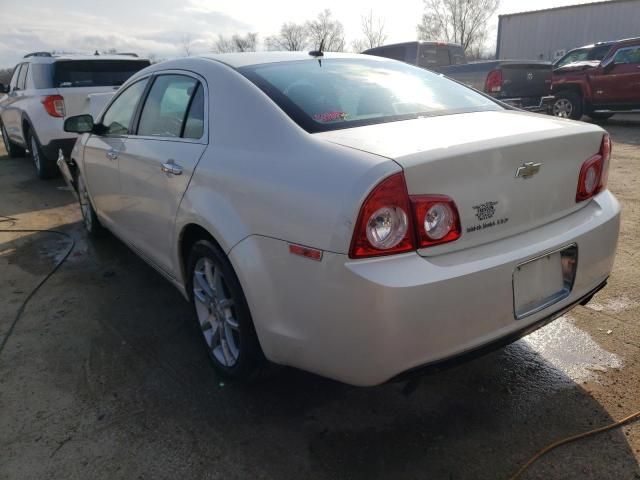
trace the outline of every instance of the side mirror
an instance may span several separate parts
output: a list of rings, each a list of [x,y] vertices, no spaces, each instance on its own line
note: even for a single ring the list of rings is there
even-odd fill
[[[603,72],[606,73],[610,72],[614,67],[615,65],[614,59],[612,58],[611,58],[605,63],[601,64]]]
[[[9,85],[5,85],[1,83],[0,84],[0,93],[4,93],[5,94],[9,93],[9,89],[10,89]]]
[[[90,133],[94,131],[94,127],[93,116],[84,114],[86,115],[79,115],[70,117],[65,120],[64,125],[64,131],[69,132],[81,134],[84,133]]]

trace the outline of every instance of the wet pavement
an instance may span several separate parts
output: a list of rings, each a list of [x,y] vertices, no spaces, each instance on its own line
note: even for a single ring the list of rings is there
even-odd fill
[[[75,238],[76,246],[69,259],[32,300],[0,356],[0,479],[161,479],[189,478],[340,479],[506,479],[537,450],[557,439],[609,423],[640,409],[640,253],[640,122],[614,119],[606,125],[615,141],[610,186],[625,208],[619,250],[610,284],[586,307],[581,307],[517,343],[460,367],[423,378],[414,392],[405,396],[402,383],[366,388],[351,387],[288,368],[277,368],[251,386],[229,385],[216,377],[201,346],[188,305],[176,290],[112,236],[91,243],[81,229],[79,210],[61,180],[37,181],[27,159],[9,159],[0,151],[0,216],[1,229],[57,229]],[[556,450],[536,463],[523,479],[640,479],[640,422]],[[64,252],[69,240],[47,233],[0,233],[0,337],[6,333],[21,302]]]

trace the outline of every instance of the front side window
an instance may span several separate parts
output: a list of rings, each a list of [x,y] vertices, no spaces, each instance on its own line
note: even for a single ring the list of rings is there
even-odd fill
[[[624,48],[618,51],[615,56],[614,61],[615,64],[640,64],[640,46],[636,47]]]
[[[125,135],[129,133],[129,128],[137,106],[146,86],[148,80],[144,79],[131,85],[118,96],[105,113],[101,122],[104,128],[104,134],[111,135]]]
[[[161,75],[156,78],[143,107],[137,134],[141,136],[180,137],[182,133],[183,127],[192,96],[195,92],[199,82],[193,78],[182,75]]]
[[[299,61],[257,65],[240,68],[239,71],[260,88],[297,123],[310,133],[414,118],[484,110],[503,110],[496,102],[464,86],[431,72],[411,65],[384,60],[352,59],[324,59],[320,62],[313,59]]]

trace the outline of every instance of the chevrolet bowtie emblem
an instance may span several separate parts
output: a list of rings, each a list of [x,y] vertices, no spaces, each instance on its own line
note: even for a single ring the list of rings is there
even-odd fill
[[[515,177],[529,178],[538,173],[542,165],[541,163],[526,162],[522,166],[518,167],[516,172]]]

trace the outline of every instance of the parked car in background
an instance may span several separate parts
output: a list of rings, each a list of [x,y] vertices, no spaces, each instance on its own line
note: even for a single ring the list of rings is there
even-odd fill
[[[149,60],[139,58],[133,54],[121,55],[56,55],[45,52],[27,54],[16,67],[9,85],[0,85],[0,91],[6,94],[0,98],[0,127],[5,147],[9,155],[13,157],[24,155],[28,149],[33,159],[37,174],[41,178],[48,178],[57,173],[56,162],[59,150],[68,156],[76,139],[76,135],[63,131],[64,118],[86,112],[89,105],[88,95],[103,92],[113,92],[137,71],[150,65]]]
[[[604,43],[582,48],[579,55],[575,55],[571,52],[557,63],[553,71],[552,91],[555,97],[553,108],[553,114],[560,117],[579,119],[584,115],[596,119],[606,119],[617,113],[640,111],[640,37],[612,42]]]
[[[414,369],[473,355],[515,340],[590,299],[604,285],[611,270],[619,231],[619,205],[606,186],[611,146],[609,136],[598,126],[515,111],[461,84],[424,69],[380,57],[316,52],[259,52],[192,57],[156,64],[132,76],[97,119],[88,115],[66,118],[65,129],[81,135],[68,162],[59,160],[66,180],[77,189],[86,230],[95,236],[107,227],[173,283],[191,302],[198,331],[217,371],[231,378],[248,378],[265,359],[357,385],[375,385]]]
[[[461,45],[448,43],[415,41],[378,47],[364,51],[364,54],[380,56],[398,60],[445,74],[449,77],[487,94],[499,100],[519,108],[532,111],[549,113],[554,99],[550,94],[551,84],[551,63],[535,61],[493,60],[468,63]]]

